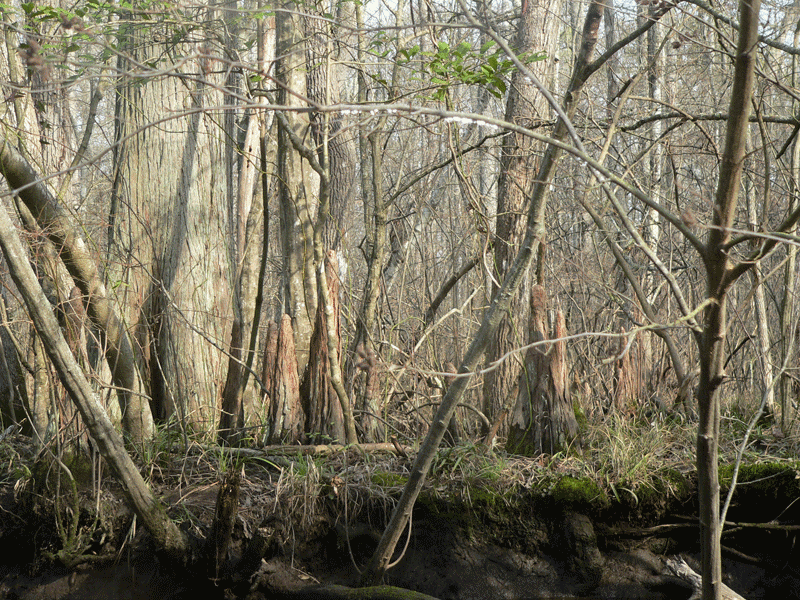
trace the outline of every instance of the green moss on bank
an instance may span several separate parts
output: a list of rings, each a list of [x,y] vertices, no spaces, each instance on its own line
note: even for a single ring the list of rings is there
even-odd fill
[[[566,476],[561,478],[551,491],[550,496],[553,502],[564,509],[573,510],[584,510],[596,508],[606,508],[610,503],[607,495],[594,480],[587,477],[577,478]]]

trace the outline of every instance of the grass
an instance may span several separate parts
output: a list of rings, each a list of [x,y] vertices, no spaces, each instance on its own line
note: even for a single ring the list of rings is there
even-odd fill
[[[637,506],[672,496],[684,497],[692,491],[687,483],[695,471],[695,424],[676,419],[632,419],[605,417],[586,420],[582,441],[584,453],[527,458],[504,453],[501,443],[490,447],[480,443],[464,443],[439,449],[424,487],[422,501],[450,503],[480,513],[513,514],[521,499],[532,495],[564,500],[576,505],[602,508],[612,505]],[[413,459],[386,453],[366,454],[353,446],[326,456],[294,454],[261,458],[234,456],[219,448],[204,446],[191,438],[186,453],[186,439],[167,426],[139,457],[142,470],[171,509],[171,515],[197,531],[213,516],[215,488],[223,472],[233,468],[243,470],[240,516],[257,526],[271,515],[290,516],[293,527],[285,541],[307,536],[309,531],[323,531],[337,521],[372,520],[377,530],[382,527],[408,479]],[[756,431],[745,452],[745,464],[754,465],[796,461],[800,453],[800,436],[774,437],[768,424]],[[5,465],[0,484],[19,491],[22,483],[32,480],[30,440],[18,433],[0,442],[0,459]],[[744,417],[730,412],[723,417],[720,447],[720,465],[732,464],[742,441]]]

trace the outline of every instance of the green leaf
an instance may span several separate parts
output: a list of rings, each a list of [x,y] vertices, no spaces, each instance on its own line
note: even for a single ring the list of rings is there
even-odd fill
[[[497,43],[493,40],[489,40],[485,43],[481,46],[480,53],[484,54],[496,44]]]
[[[462,58],[471,50],[471,45],[466,42],[461,42],[454,51],[454,54]]]

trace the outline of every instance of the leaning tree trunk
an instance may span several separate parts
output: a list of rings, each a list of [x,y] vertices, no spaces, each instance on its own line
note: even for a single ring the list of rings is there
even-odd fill
[[[135,332],[145,356],[143,367],[148,374],[153,402],[161,417],[175,415],[196,430],[213,434],[218,416],[217,402],[228,359],[216,346],[228,340],[232,314],[231,285],[235,268],[229,248],[231,243],[231,208],[235,202],[235,182],[231,181],[225,147],[236,135],[227,129],[216,108],[225,103],[224,50],[208,41],[200,50],[191,44],[181,46],[183,55],[198,57],[175,67],[175,75],[151,75],[138,67],[164,58],[163,46],[152,41],[156,34],[149,22],[132,13],[126,26],[129,33],[122,41],[119,68],[124,75],[117,90],[116,175],[109,219],[109,249],[112,264],[121,265],[109,275],[118,283],[119,300],[127,309],[128,328]],[[200,5],[192,15],[209,27],[215,26],[215,12]]]
[[[525,216],[539,161],[535,155],[542,150],[541,144],[519,133],[510,133],[503,138],[501,150],[501,171],[498,183],[497,220],[494,254],[495,281],[502,282],[525,234]],[[539,0],[526,0],[523,5],[515,49],[517,53],[545,51],[547,59],[530,65],[549,88],[555,69],[554,55],[561,21],[561,0],[546,2]],[[514,124],[530,127],[549,121],[551,112],[546,100],[523,73],[515,71],[510,86],[506,110],[506,120]],[[521,370],[521,361],[515,353],[510,358],[504,359],[486,375],[483,393],[484,401],[483,412],[491,421],[509,402],[509,397],[518,381]],[[523,283],[523,290],[513,302],[488,352],[489,360],[498,360],[510,351],[523,345],[526,332],[524,325],[518,316],[524,314],[526,290]],[[495,288],[492,294],[497,294],[499,289]]]
[[[102,457],[110,466],[137,516],[152,536],[157,547],[163,550],[173,559],[184,563],[188,557],[188,544],[186,538],[169,518],[164,507],[148,488],[137,468],[125,450],[122,436],[116,431],[73,355],[63,335],[51,306],[30,266],[24,247],[4,207],[0,206],[0,246],[7,262],[11,276],[24,301],[30,316],[40,336],[48,356],[54,365],[64,386],[77,407]]]
[[[553,145],[549,145],[537,175],[530,206],[526,215],[525,235],[500,289],[494,298],[458,370],[459,375],[449,387],[442,401],[427,435],[418,453],[402,495],[394,509],[389,523],[360,581],[361,585],[367,585],[380,580],[388,567],[391,557],[412,510],[451,418],[471,380],[471,375],[494,338],[502,320],[508,313],[514,298],[527,274],[544,231],[544,218],[550,184],[560,152]],[[593,1],[587,11],[580,54],[574,68],[573,79],[567,92],[566,109],[562,111],[552,137],[561,140],[567,136],[567,124],[563,117],[569,119],[575,108],[575,98],[589,74],[586,66],[593,53],[602,12],[602,4]]]
[[[103,335],[105,352],[123,417],[123,425],[131,440],[138,444],[153,434],[153,423],[149,405],[143,395],[132,345],[127,332],[101,279],[97,266],[81,233],[82,228],[53,196],[49,190],[20,154],[3,137],[0,141],[0,168],[11,188],[25,188],[19,193],[19,197],[58,250],[61,258],[86,302],[88,315]]]

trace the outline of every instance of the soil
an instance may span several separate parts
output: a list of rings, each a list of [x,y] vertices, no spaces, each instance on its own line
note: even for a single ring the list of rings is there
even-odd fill
[[[302,460],[282,470],[256,461],[243,464],[238,514],[226,562],[218,566],[196,559],[191,568],[166,564],[151,547],[148,533],[138,528],[113,482],[107,480],[98,494],[88,482],[81,487],[77,504],[60,487],[65,499],[56,507],[53,480],[19,482],[7,478],[0,486],[0,597],[33,600],[78,598],[88,600],[120,599],[241,598],[338,598],[357,582],[359,566],[365,564],[375,547],[403,481],[394,479],[397,465],[384,469],[379,492],[366,481],[376,479],[374,463],[367,468],[354,455],[315,466]],[[595,485],[565,476],[543,489],[520,486],[495,495],[473,482],[433,479],[415,507],[410,536],[404,536],[398,548],[398,564],[389,571],[384,583],[445,600],[572,598],[682,599],[692,596],[690,584],[669,574],[664,563],[666,556],[682,555],[697,571],[699,554],[694,489],[690,474],[658,493],[609,496]],[[800,490],[796,465],[782,464],[742,472],[745,481],[731,508],[723,542],[725,583],[747,598],[800,598],[800,550],[794,545],[800,519]],[[149,473],[152,485],[160,489],[173,517],[200,546],[211,530],[218,489],[217,464],[184,458],[179,470],[174,463]],[[64,528],[59,535],[56,514],[68,525],[72,512],[63,505],[78,506],[79,518],[74,553],[63,552]],[[383,590],[361,597],[382,598]]]

